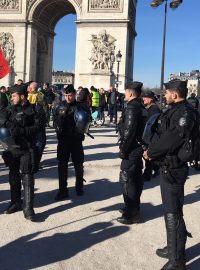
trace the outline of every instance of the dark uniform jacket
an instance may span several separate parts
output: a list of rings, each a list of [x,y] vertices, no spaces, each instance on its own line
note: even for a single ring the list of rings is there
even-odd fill
[[[60,103],[60,104],[56,109],[53,117],[54,127],[56,130],[58,139],[67,139],[84,140],[84,135],[79,133],[76,128],[76,126],[74,118],[74,113],[79,110],[87,110],[86,106],[83,104],[76,101],[72,103],[68,103],[64,101]]]
[[[120,156],[121,158],[125,157],[132,151],[134,151],[136,156],[137,155],[142,153],[142,149],[140,145],[141,140],[144,127],[144,120],[142,107],[140,102],[138,99],[134,99],[129,102],[128,102],[126,107],[122,114],[122,117],[118,125],[119,132],[120,136],[120,152],[121,152]]]
[[[149,157],[155,159],[164,159],[168,156],[176,156],[181,147],[184,143],[187,137],[188,139],[195,127],[196,115],[194,109],[188,102],[184,100],[177,103],[172,104],[171,109],[168,109],[166,112],[162,113],[158,120],[157,132],[155,133],[149,146],[148,153],[147,151]]]
[[[42,107],[38,105],[32,105],[27,101],[22,105],[13,105],[9,106],[5,109],[3,113],[0,114],[0,123],[2,127],[6,127],[10,130],[11,134],[15,141],[16,145],[20,146],[21,149],[26,149],[31,148],[35,146],[36,138],[37,133],[42,129],[45,124],[45,115],[44,111]]]

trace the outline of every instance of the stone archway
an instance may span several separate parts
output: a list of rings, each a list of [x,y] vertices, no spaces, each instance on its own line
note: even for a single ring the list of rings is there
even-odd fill
[[[38,0],[33,2],[28,8],[27,13],[27,18],[29,22],[31,22],[32,27],[32,31],[35,37],[35,39],[30,38],[30,47],[36,48],[35,51],[31,49],[32,53],[31,56],[32,70],[30,70],[30,79],[35,80],[41,83],[45,81],[51,82],[52,76],[52,66],[54,35],[54,30],[57,23],[62,17],[71,13],[75,14],[77,9],[78,13],[79,11],[76,1],[58,0]]]
[[[136,35],[135,26],[136,0],[11,0],[6,0],[0,6],[0,44],[1,42],[1,33],[8,34],[13,41],[14,47],[12,52],[13,56],[13,73],[16,79],[21,78],[25,81],[32,80],[36,80],[42,82],[47,81],[51,82],[52,65],[54,34],[54,28],[59,19],[68,14],[72,13],[77,14],[77,33],[76,52],[75,75],[75,86],[81,85],[88,86],[93,85],[106,88],[115,82],[117,77],[120,82],[123,89],[125,82],[132,79],[133,70],[134,40]],[[112,63],[111,58],[111,54],[115,56],[119,49],[122,54],[122,60],[120,65],[118,77],[117,75],[117,62]],[[6,13],[10,15],[8,21]],[[9,78],[6,78],[9,84]]]

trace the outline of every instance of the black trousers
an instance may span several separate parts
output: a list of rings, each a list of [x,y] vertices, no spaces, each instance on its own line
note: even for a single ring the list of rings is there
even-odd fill
[[[58,139],[57,154],[57,159],[60,161],[68,162],[70,157],[71,156],[73,163],[79,164],[84,162],[84,153],[83,149],[82,140],[77,139],[73,138],[69,137],[71,138],[60,138]]]
[[[17,153],[13,153],[9,151],[5,151],[2,156],[6,164],[9,168],[9,181],[11,193],[11,203],[21,202],[21,180],[25,175],[32,176],[31,179],[33,185],[34,185],[33,170],[33,162],[31,153],[28,151],[22,150],[21,152],[20,149]]]
[[[124,201],[126,210],[127,210],[127,215],[130,216],[134,215],[135,213],[139,211],[140,205],[140,199],[143,188],[142,170],[143,166],[142,160],[142,156],[135,156],[132,154],[133,155],[129,155],[129,159],[125,160],[122,160],[121,165],[120,177],[120,181],[122,188]]]
[[[74,164],[76,179],[76,186],[82,186],[83,184],[83,172],[84,154],[82,142],[82,140],[80,140],[72,138],[60,138],[58,141],[57,153],[58,165],[59,184],[59,188],[60,192],[65,192],[68,184],[67,182],[68,176],[68,164],[70,155]]]
[[[162,201],[164,209],[164,214],[170,213],[177,214],[182,216],[183,214],[184,194],[184,185],[188,175],[188,169],[187,165],[182,166],[182,167],[174,169],[170,169],[166,170],[166,168],[161,168],[161,180],[160,184]]]

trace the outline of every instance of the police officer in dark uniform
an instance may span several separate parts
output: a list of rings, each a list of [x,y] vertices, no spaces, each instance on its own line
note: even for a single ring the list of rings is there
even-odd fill
[[[34,149],[36,140],[35,138],[37,133],[40,128],[40,119],[39,114],[34,107],[27,100],[27,87],[24,85],[16,85],[10,88],[11,93],[11,97],[12,105],[8,107],[0,116],[1,127],[5,127],[9,129],[11,135],[15,142],[18,147],[10,149],[9,148],[3,152],[2,158],[4,159],[5,163],[9,168],[9,179],[11,194],[11,203],[5,211],[6,214],[11,214],[18,211],[22,209],[21,200],[21,179],[24,189],[24,198],[23,207],[24,217],[29,220],[34,221],[35,219],[35,215],[33,207],[34,197],[34,168],[35,162]]]
[[[125,94],[125,102],[127,102],[126,109],[122,112],[122,117],[118,125],[118,130],[120,138],[120,150],[119,155],[122,160],[121,165],[120,177],[120,181],[123,191],[123,195],[125,206],[120,212],[122,213],[122,216],[117,219],[119,223],[126,224],[131,224],[139,222],[140,198],[142,191],[143,187],[142,174],[142,156],[143,150],[141,146],[141,139],[143,131],[144,125],[144,120],[141,102],[139,98],[141,94],[141,89],[143,85],[141,82],[136,82],[136,81],[126,85]]]
[[[188,90],[186,81],[173,80],[165,84],[166,91],[165,96],[167,104],[171,107],[159,117],[157,131],[154,135],[148,149],[144,154],[144,158],[151,160],[151,159],[160,161],[161,171],[161,193],[164,210],[167,235],[167,247],[156,251],[157,255],[166,258],[169,260],[161,270],[185,270],[185,245],[187,236],[188,235],[183,217],[184,185],[188,175],[187,156],[187,149],[184,147],[189,138],[195,133],[196,125],[196,114],[193,108],[186,100]]]
[[[54,119],[54,126],[56,130],[57,134],[58,142],[57,152],[58,166],[59,186],[59,190],[55,198],[56,201],[67,199],[69,195],[68,194],[67,184],[68,174],[68,164],[70,155],[74,164],[76,179],[76,190],[78,197],[84,194],[83,187],[83,175],[84,171],[83,168],[84,158],[84,154],[82,142],[84,139],[84,134],[79,132],[76,126],[74,114],[79,110],[87,110],[82,104],[77,102],[75,98],[76,93],[73,85],[68,85],[64,91],[64,96],[65,100],[56,108],[53,119]]]
[[[160,109],[156,103],[155,102],[156,98],[154,92],[150,91],[152,90],[148,90],[144,92],[143,91],[142,97],[144,106],[147,111],[147,122],[153,115],[161,113]],[[143,174],[143,180],[146,181],[150,181],[151,179],[151,177],[155,177],[157,176],[159,171],[159,167],[151,161],[147,160],[145,160],[145,168]],[[152,176],[152,172],[154,169],[154,173]]]

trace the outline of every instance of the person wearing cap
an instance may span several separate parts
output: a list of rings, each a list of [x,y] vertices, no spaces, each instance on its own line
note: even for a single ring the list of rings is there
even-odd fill
[[[187,151],[183,146],[191,137],[193,133],[196,133],[197,124],[197,116],[194,109],[186,100],[188,91],[187,86],[187,81],[173,80],[164,84],[166,89],[165,95],[166,103],[171,106],[167,111],[162,113],[158,120],[158,126],[149,146],[147,151],[144,152],[144,158],[150,160],[157,160],[160,164],[161,180],[160,184],[162,201],[164,208],[164,213],[167,236],[167,246],[162,249],[157,249],[157,255],[164,258],[168,258],[168,262],[163,266],[162,270],[184,270],[186,261],[185,254],[185,248],[186,240],[189,235],[187,232],[185,223],[183,217],[184,187],[188,174],[188,168],[186,159]]]
[[[83,176],[83,172],[84,154],[82,142],[84,139],[84,134],[79,133],[76,127],[74,115],[77,110],[85,110],[85,106],[82,107],[82,104],[76,101],[76,92],[72,84],[70,84],[65,87],[64,92],[64,96],[65,100],[60,103],[53,116],[54,127],[56,130],[58,142],[57,151],[58,166],[59,190],[55,198],[56,201],[66,200],[69,197],[67,185],[68,175],[68,164],[70,155],[74,164],[76,179],[76,192],[78,196],[83,195],[83,183],[84,181]]]
[[[125,92],[125,102],[127,102],[126,109],[123,111],[121,120],[119,121],[118,128],[120,145],[119,146],[119,156],[122,160],[121,163],[119,180],[122,187],[124,203],[124,208],[120,209],[122,216],[117,219],[117,221],[123,224],[132,224],[140,222],[140,199],[143,187],[142,170],[143,165],[142,162],[142,158],[143,150],[141,144],[142,135],[145,123],[143,112],[142,105],[139,98],[141,94],[143,83],[134,81],[126,85]]]
[[[144,106],[147,111],[147,122],[152,115],[161,113],[160,109],[156,103],[155,102],[156,98],[154,92],[150,90],[148,90],[143,92],[142,97],[143,102]],[[147,160],[145,160],[145,168],[143,172],[143,180],[146,181],[150,181],[151,179],[151,177],[155,177],[157,176],[159,171],[159,167],[151,161]],[[152,176],[152,172],[154,169],[154,173]]]
[[[5,113],[0,115],[0,121],[1,125],[10,130],[11,135],[15,141],[15,142],[18,147],[16,149],[4,151],[2,156],[4,160],[6,165],[9,166],[9,179],[11,195],[11,202],[7,209],[5,210],[5,214],[11,214],[21,210],[22,209],[21,198],[21,179],[24,188],[24,192],[23,211],[25,218],[31,221],[35,221],[35,215],[33,207],[34,197],[34,180],[35,160],[34,151],[36,140],[36,136],[42,124],[40,120],[40,116],[35,109],[29,102],[27,99],[27,85],[16,85],[10,88],[12,105],[7,107]]]

